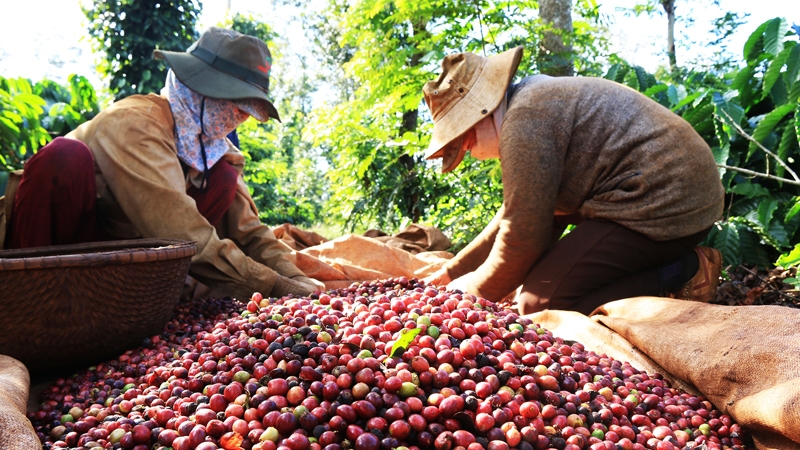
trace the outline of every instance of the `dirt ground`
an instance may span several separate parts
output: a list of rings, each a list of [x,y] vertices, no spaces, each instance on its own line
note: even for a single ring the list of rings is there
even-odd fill
[[[796,278],[797,272],[796,267],[786,270],[778,268],[771,271],[760,271],[755,268],[741,266],[727,269],[729,279],[721,280],[717,293],[717,299],[711,303],[726,305],[778,305],[796,308],[800,308],[800,291],[793,285],[783,280]]]
[[[716,299],[709,303],[732,306],[755,305],[775,305],[796,308],[800,308],[800,289],[796,289],[794,285],[783,280],[790,280],[797,277],[797,268],[784,269],[778,268],[771,271],[759,270],[754,267],[739,266],[726,268],[718,287]],[[501,305],[510,308],[518,307],[512,297],[500,301]]]

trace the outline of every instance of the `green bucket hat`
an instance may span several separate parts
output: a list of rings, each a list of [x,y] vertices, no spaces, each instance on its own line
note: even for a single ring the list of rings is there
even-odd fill
[[[271,54],[266,44],[258,38],[227,29],[211,27],[202,34],[199,40],[183,52],[176,52],[157,50],[153,51],[154,58],[164,60],[182,83],[195,92],[207,97],[228,100],[253,99],[262,100],[262,110],[252,115],[262,122],[272,118],[281,121],[278,113],[268,96],[269,90],[269,75],[272,64]]]

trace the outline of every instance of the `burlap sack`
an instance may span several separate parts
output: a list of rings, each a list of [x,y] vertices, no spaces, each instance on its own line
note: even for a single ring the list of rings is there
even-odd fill
[[[355,235],[347,235],[294,253],[288,258],[308,276],[323,282],[329,290],[350,286],[352,283],[403,276],[422,278],[435,272],[453,255],[446,252],[424,252],[416,254],[383,243],[371,238]]]
[[[0,449],[17,450],[41,450],[42,445],[37,436],[30,421],[26,417],[26,408],[28,397],[30,381],[28,371],[22,363],[11,357],[0,355]]]
[[[641,351],[617,333],[580,313],[572,311],[546,310],[541,312],[527,315],[533,322],[548,330],[552,331],[553,335],[568,341],[574,341],[583,344],[587,350],[591,350],[598,354],[603,354],[616,360],[629,363],[635,368],[649,374],[658,373],[671,382],[674,387],[679,388],[694,395],[701,394],[694,386],[678,378],[662,367]]]
[[[393,236],[379,230],[369,230],[363,236],[374,238],[390,246],[399,248],[414,254],[429,251],[445,251],[450,248],[451,244],[450,240],[442,231],[435,227],[415,223],[408,226]]]
[[[717,407],[750,431],[759,449],[800,449],[800,338],[800,310],[777,306],[723,306],[652,297],[640,297],[612,302],[593,311],[592,319],[616,332],[674,376],[695,386]]]
[[[445,262],[453,257],[451,253],[444,251],[421,252],[414,254],[371,238],[355,235],[347,235],[318,245],[290,253],[286,257],[308,276],[324,283],[327,289],[336,289],[348,287],[355,282],[360,282],[404,276],[410,278],[423,278],[436,272]],[[216,291],[187,275],[181,297],[183,301],[190,301],[203,298],[224,298],[224,293]]]
[[[315,232],[303,230],[294,225],[287,223],[282,224],[282,225],[272,228],[273,233],[275,237],[285,243],[286,245],[295,250],[299,250],[318,245],[329,240]]]

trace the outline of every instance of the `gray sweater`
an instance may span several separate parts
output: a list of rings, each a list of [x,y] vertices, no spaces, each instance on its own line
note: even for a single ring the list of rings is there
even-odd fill
[[[583,219],[610,220],[659,241],[685,237],[710,227],[723,214],[724,192],[713,156],[707,144],[685,120],[637,91],[608,80],[596,78],[555,78],[539,74],[514,87],[500,135],[500,155],[504,193],[503,206],[485,230],[446,266],[452,279],[473,271],[468,284],[470,292],[497,301],[521,284],[536,262],[561,231],[552,229],[554,216],[571,214]]]

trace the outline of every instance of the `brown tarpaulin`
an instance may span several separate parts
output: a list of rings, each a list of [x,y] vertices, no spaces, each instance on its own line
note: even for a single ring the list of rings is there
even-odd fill
[[[0,355],[0,449],[31,450],[41,450],[42,445],[31,423],[26,416],[26,408],[30,385],[29,373],[22,363],[11,357]]]
[[[438,229],[414,223],[395,235],[375,238],[351,234],[330,241],[316,233],[300,229],[289,223],[272,229],[277,238],[293,251],[287,257],[308,276],[324,283],[327,289],[335,289],[347,287],[354,283],[402,276],[424,278],[439,269],[453,254],[443,250],[450,247],[450,240]],[[225,293],[217,292],[188,276],[182,295],[183,300],[214,297],[224,297]],[[369,234],[380,234],[374,230]]]
[[[451,240],[438,229],[434,227],[417,224],[412,224],[393,236],[390,236],[379,230],[369,230],[364,235],[378,240],[388,245],[403,249],[414,254],[429,251],[445,251],[449,249],[451,245]]]
[[[758,448],[781,450],[800,449],[800,342],[797,337],[800,326],[800,310],[777,306],[724,306],[653,297],[640,297],[612,302],[597,309],[590,319],[575,313],[547,311],[529,316],[542,326],[554,330],[555,335],[561,337],[572,336],[590,349],[607,352],[608,356],[628,361],[647,370],[648,359],[663,369],[662,374],[684,387],[694,386],[719,409],[750,431]],[[644,354],[647,360],[635,359]]]
[[[300,250],[327,242],[328,239],[312,231],[303,230],[291,224],[285,223],[285,224],[275,227],[272,230],[276,238],[285,243],[286,245],[295,250]]]
[[[355,235],[346,235],[331,241],[293,253],[289,257],[306,275],[323,282],[328,289],[335,289],[349,286],[353,283],[402,276],[424,278],[439,269],[453,255],[446,252],[422,252],[414,254],[371,238]]]

